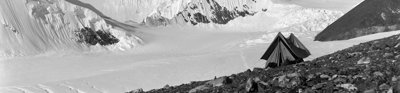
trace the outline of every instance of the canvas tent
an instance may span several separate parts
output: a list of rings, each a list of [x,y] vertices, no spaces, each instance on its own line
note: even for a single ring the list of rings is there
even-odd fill
[[[261,58],[267,61],[267,67],[274,67],[292,64],[293,64],[304,61],[303,60],[303,58],[308,57],[310,54],[308,50],[292,33],[289,38],[285,38],[280,32],[278,34],[267,50]]]
[[[290,45],[296,55],[301,58],[305,58],[309,56],[310,55],[312,54],[309,52],[309,51],[300,41],[292,32],[289,37],[288,39],[287,37],[287,41],[289,45],[289,47]]]

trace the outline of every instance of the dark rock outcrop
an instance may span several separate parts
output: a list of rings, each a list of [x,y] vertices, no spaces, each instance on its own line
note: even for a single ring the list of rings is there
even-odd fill
[[[383,32],[391,31],[400,29],[400,0],[365,0],[333,23],[326,28],[314,38],[317,41],[326,41],[341,40],[345,40],[357,37],[376,33]]]
[[[142,22],[145,24],[153,26],[165,26],[171,23],[169,19],[158,15],[154,15],[150,17],[148,17]]]
[[[189,18],[191,18],[196,19],[190,22],[194,25],[196,25],[199,23],[210,23],[210,22],[218,24],[225,24],[234,19],[238,17],[244,17],[249,15],[253,15],[256,13],[254,12],[250,12],[246,10],[238,10],[236,6],[234,9],[235,10],[230,11],[225,7],[224,7],[219,4],[214,0],[207,0],[207,2],[210,6],[212,15],[211,16],[207,16],[200,13],[194,13],[192,18],[189,14],[188,17]],[[194,10],[198,9],[200,4],[192,4],[191,7],[185,9],[188,9]],[[243,7],[248,9],[249,8],[245,5],[243,5]],[[189,19],[185,19],[187,20]]]
[[[114,37],[111,33],[99,30],[100,31],[93,31],[91,28],[85,27],[75,33],[78,38],[78,40],[76,41],[83,43],[91,45],[94,45],[99,44],[105,46],[105,45],[109,45],[114,44],[119,42],[119,38],[118,40],[115,36]]]

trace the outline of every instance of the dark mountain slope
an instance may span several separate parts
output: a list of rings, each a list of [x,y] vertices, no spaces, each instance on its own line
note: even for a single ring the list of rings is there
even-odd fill
[[[354,8],[325,29],[315,37],[315,41],[323,41],[344,40],[349,39],[370,34],[389,31],[398,30],[400,29],[400,0],[365,0]]]
[[[315,93],[400,93],[400,35],[396,35],[390,37],[364,43],[318,58],[312,61],[305,62],[298,64],[285,66],[273,69],[267,69],[267,70],[256,68],[252,71],[249,70],[244,72],[210,80],[190,83],[177,86],[170,86],[160,89],[151,90],[146,92],[140,91],[132,91],[127,93],[185,93],[189,92],[194,93],[245,93],[250,91],[250,93]]]

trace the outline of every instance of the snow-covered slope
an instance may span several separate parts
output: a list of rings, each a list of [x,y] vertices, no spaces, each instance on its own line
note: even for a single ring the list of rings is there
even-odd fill
[[[131,33],[114,29],[99,16],[95,13],[88,9],[71,4],[62,0],[0,0],[0,7],[0,56],[17,56],[37,54],[42,53],[46,53],[50,51],[67,51],[71,50],[84,51],[98,51],[98,49],[108,49],[115,50],[131,48],[136,45],[141,40]]]

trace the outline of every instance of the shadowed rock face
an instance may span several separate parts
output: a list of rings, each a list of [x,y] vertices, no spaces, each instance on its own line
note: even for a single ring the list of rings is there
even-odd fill
[[[357,37],[375,33],[391,31],[400,29],[400,0],[366,0],[360,4],[340,18],[332,24],[330,25],[315,37],[315,41],[326,41],[341,40],[345,40]]]
[[[200,13],[195,13],[191,15],[188,15],[187,19],[184,20],[188,20],[192,23],[190,24],[196,25],[199,23],[210,23],[210,22],[218,24],[226,24],[230,21],[240,16],[243,17],[250,15],[254,15],[256,13],[251,13],[246,10],[241,10],[243,11],[237,10],[237,6],[233,11],[229,11],[226,7],[223,7],[213,0],[207,0],[207,3],[211,6],[209,6],[211,9],[211,16],[206,16]],[[198,4],[193,4],[192,7],[185,8],[187,9],[185,10],[190,10],[188,9],[195,10],[199,8],[200,7],[196,5]],[[249,8],[245,5],[243,5],[244,8]],[[191,18],[196,20],[190,20],[190,19]]]
[[[210,3],[214,3],[210,5],[215,5],[210,7],[212,8],[210,9],[215,9],[212,12],[212,13],[214,16],[215,17],[211,19],[212,21],[213,22],[219,24],[225,24],[237,17],[241,16],[243,17],[249,15],[254,15],[254,13],[250,13],[247,11],[246,10],[240,11],[237,10],[237,6],[234,10],[235,11],[230,11],[225,7],[220,6],[218,3],[213,0],[206,0]],[[246,5],[243,6],[246,8]]]
[[[186,7],[173,18],[172,19],[168,19],[159,15],[153,15],[147,18],[146,18],[144,23],[147,24],[155,26],[165,25],[175,23],[191,23],[192,25],[196,25],[200,23],[208,24],[209,23],[222,24],[226,24],[230,21],[238,17],[252,16],[253,15],[258,12],[250,11],[248,11],[249,7],[246,5],[238,6],[236,7],[232,10],[227,9],[227,7],[224,7],[219,4],[214,0],[205,0],[205,2],[195,2],[189,3],[187,7]],[[264,8],[263,10],[259,10],[264,12],[266,11]],[[244,9],[238,9],[240,8],[238,7],[242,8]]]
[[[79,31],[76,32],[76,36],[77,35],[79,39],[78,38],[78,42],[85,43],[90,45],[94,45],[99,44],[105,46],[105,45],[109,45],[114,44],[119,42],[119,41],[116,37],[112,35],[108,32],[102,31],[98,30],[100,31],[94,31],[90,28],[86,27],[84,28],[83,28]]]

